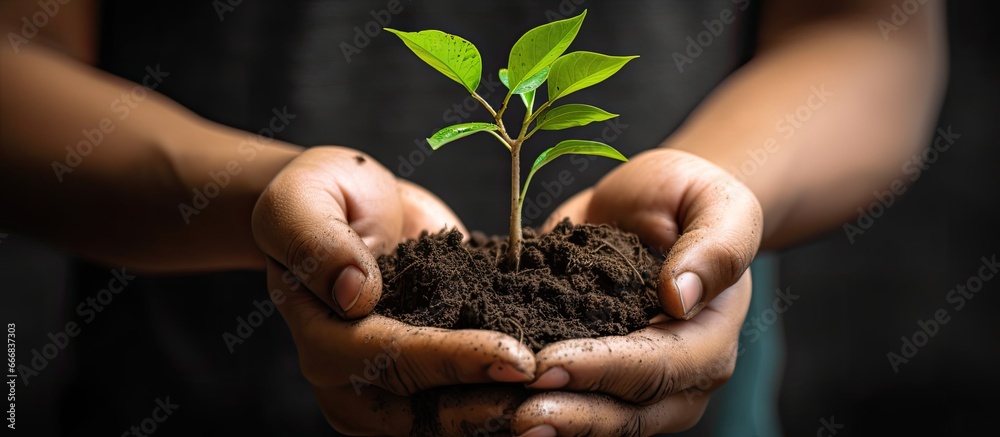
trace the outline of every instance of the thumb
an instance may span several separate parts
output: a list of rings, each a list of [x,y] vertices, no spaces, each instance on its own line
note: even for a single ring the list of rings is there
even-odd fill
[[[341,316],[351,320],[370,314],[380,297],[382,288],[381,277],[373,251],[384,252],[399,240],[402,229],[402,211],[394,177],[372,159],[350,149],[325,147],[307,150],[278,174],[258,200],[253,213],[253,230],[256,241],[265,254],[286,268],[284,275],[292,275]]]
[[[595,187],[593,198],[588,208],[588,217],[596,222],[613,223],[624,229],[634,232],[647,244],[668,255],[659,275],[659,300],[666,314],[674,318],[690,319],[720,293],[737,282],[757,252],[762,234],[762,210],[754,194],[728,172],[706,160],[686,152],[670,149],[658,149],[637,156],[608,175]]]
[[[762,210],[756,198],[746,186],[732,179],[730,175],[719,169],[720,175],[708,179],[705,188],[695,188],[687,192],[696,194],[685,197],[678,210],[685,213],[677,219],[682,233],[670,249],[659,276],[660,301],[666,313],[675,318],[689,319],[699,313],[706,304],[738,281],[749,266],[759,248],[762,231]]]

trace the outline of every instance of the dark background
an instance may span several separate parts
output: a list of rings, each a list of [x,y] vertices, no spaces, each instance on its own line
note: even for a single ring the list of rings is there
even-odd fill
[[[995,429],[1000,385],[1000,298],[1000,276],[990,281],[960,310],[946,300],[947,293],[976,274],[983,256],[1000,255],[1000,129],[1000,50],[994,28],[1000,9],[996,2],[948,2],[951,65],[947,94],[938,126],[948,127],[961,136],[864,234],[855,236],[853,245],[841,228],[821,239],[781,254],[781,283],[803,296],[784,316],[787,358],[780,407],[787,435],[815,435],[820,418],[835,416],[843,435],[871,434],[878,430],[898,435],[972,435]],[[901,353],[903,335],[912,339],[920,321],[927,321],[942,307],[952,318],[895,374],[887,358],[889,352]]]
[[[901,434],[908,433],[972,434],[989,428],[998,400],[1000,351],[997,291],[1000,277],[991,281],[958,312],[944,296],[977,272],[981,257],[997,254],[1000,243],[997,226],[1000,206],[998,99],[1000,95],[1000,50],[990,27],[1000,14],[1000,5],[983,2],[950,2],[949,9],[951,64],[948,92],[938,125],[962,135],[871,227],[851,243],[842,229],[782,254],[780,286],[802,296],[782,317],[786,343],[785,378],[781,391],[780,412],[786,435],[816,435],[823,418],[844,425],[837,435]],[[69,319],[77,299],[66,295],[67,284],[80,280],[66,257],[16,234],[0,238],[0,289],[4,295],[0,322],[18,321],[19,363],[27,363],[30,350],[48,341],[44,334],[57,331]],[[127,358],[111,365],[89,366],[85,375],[72,374],[73,358],[59,358],[38,378],[18,390],[19,427],[39,436],[56,426],[52,418],[70,379],[100,380],[115,373],[145,374],[154,370],[136,368]],[[356,108],[359,120],[389,111],[403,114],[429,107],[438,110],[460,100],[455,90],[435,77],[426,83],[390,71],[369,80],[393,83],[393,90],[434,100],[412,109],[385,102],[367,101]],[[433,173],[447,167],[456,181],[467,181],[477,169],[453,163],[501,159],[504,153],[491,143],[433,157],[413,178],[426,185],[441,184]],[[265,46],[231,41],[245,65],[274,63],[317,71],[296,71],[297,75],[321,74],[329,66],[311,59],[290,59],[279,50],[287,41],[276,40]],[[885,354],[900,351],[902,335],[911,338],[921,322],[943,307],[952,317],[896,374]],[[394,140],[411,142],[431,130],[431,124],[415,120],[406,126],[366,125],[350,133],[346,145],[372,135],[386,135]],[[250,129],[266,124],[269,114],[244,94],[208,96],[246,109],[220,121]],[[642,148],[661,139],[656,132],[669,132],[688,108],[680,103],[666,103],[674,117],[651,130],[631,113],[630,147]],[[708,57],[695,66],[705,70],[665,79],[664,101],[683,101],[670,93],[699,86],[719,71]],[[107,330],[103,348],[139,347],[149,332],[114,332],[110,319],[102,318],[105,327],[94,325],[84,336]],[[504,204],[484,195],[458,206],[460,215],[499,216]],[[235,68],[230,75],[209,75],[226,66],[208,57],[195,60],[207,71],[200,92],[227,89],[208,79],[234,81],[243,76]],[[285,139],[312,144],[339,135],[321,126],[330,121],[304,116],[297,121],[300,131],[320,131],[315,137]],[[252,309],[247,298],[229,295],[235,309],[209,331],[218,332],[230,328],[232,318]],[[280,30],[306,18],[292,7],[271,13],[269,22]],[[299,101],[316,105],[300,114],[323,113],[324,105],[338,105],[326,94],[300,97]],[[276,87],[266,75],[252,75],[244,87],[266,91]],[[356,58],[361,62],[396,49],[375,43]],[[213,36],[194,33],[162,44],[197,44]],[[459,34],[474,34],[492,21],[486,19],[450,30]],[[316,45],[342,40],[344,34],[314,35]],[[379,159],[396,172],[397,154],[387,152]],[[609,51],[598,39],[583,42],[588,50]],[[624,34],[625,41],[606,42],[607,46],[628,45],[640,36]],[[208,113],[212,103],[183,102]],[[478,226],[499,232],[502,219]],[[220,276],[218,284],[252,283]],[[623,70],[624,81],[635,81],[639,74]],[[136,411],[148,411],[153,405],[150,395],[148,405],[135,405]],[[673,35],[679,40],[692,29],[678,29]],[[514,41],[521,30],[512,30],[504,38]],[[599,163],[593,172],[598,174],[612,165]],[[63,409],[87,410],[86,406],[61,405]],[[118,305],[150,305],[123,299]],[[253,408],[229,412],[235,419]],[[281,362],[277,368],[294,369],[294,363]],[[611,98],[609,108],[626,104]],[[247,5],[243,14],[261,10]],[[659,62],[644,53],[643,62]],[[485,59],[496,59],[496,53],[484,53]],[[540,18],[543,6],[531,10]],[[195,326],[213,323],[199,318]],[[664,70],[674,66],[660,59]],[[105,387],[110,393],[123,387]]]

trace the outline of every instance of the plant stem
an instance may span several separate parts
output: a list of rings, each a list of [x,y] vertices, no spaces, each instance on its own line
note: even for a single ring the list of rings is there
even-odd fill
[[[552,101],[550,100],[541,105],[527,120],[523,129],[526,130],[526,126],[532,121],[540,114],[551,105]],[[523,130],[522,133],[523,135]]]
[[[538,129],[536,124],[535,128],[528,132],[528,127],[532,121],[534,121],[537,117],[540,114],[551,105],[551,101],[547,101],[539,107],[537,111],[526,113],[525,121],[522,125],[522,128],[518,136],[518,141],[523,142],[532,136]]]
[[[507,256],[507,264],[516,271],[518,269],[522,243],[521,214],[520,191],[520,167],[519,162],[520,142],[515,142],[511,147],[512,166],[511,177],[511,204],[510,229]]]
[[[474,91],[471,95],[482,104],[495,119],[499,118],[497,113],[487,101],[480,96],[476,93]]]

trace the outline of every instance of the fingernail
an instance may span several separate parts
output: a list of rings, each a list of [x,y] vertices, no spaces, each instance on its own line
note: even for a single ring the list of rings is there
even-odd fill
[[[703,289],[701,280],[694,272],[684,272],[675,279],[675,287],[678,289],[685,320],[694,314],[691,313],[698,308],[703,296]]]
[[[528,388],[535,389],[558,389],[566,386],[570,380],[570,376],[567,371],[560,367],[553,367],[544,372],[537,380],[532,383],[527,385]]]
[[[519,437],[557,437],[557,431],[551,425],[543,424],[534,427],[530,429],[525,433],[520,435]]]
[[[333,289],[333,297],[339,307],[345,312],[350,310],[357,302],[360,296],[361,287],[366,279],[362,271],[354,265],[347,265],[340,274],[335,282]]]
[[[493,380],[499,382],[525,382],[530,381],[531,377],[521,372],[513,366],[505,363],[501,363],[494,363],[488,368],[487,375]]]
[[[665,314],[661,313],[659,314],[658,314],[648,321],[648,324],[652,325],[655,324],[663,323],[667,322],[671,320],[670,317]]]

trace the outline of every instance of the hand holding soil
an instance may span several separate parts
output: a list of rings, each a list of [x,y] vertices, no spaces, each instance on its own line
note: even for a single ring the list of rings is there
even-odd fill
[[[381,278],[374,256],[391,250],[403,237],[414,237],[422,229],[440,229],[446,226],[462,228],[455,215],[434,196],[414,185],[398,180],[371,158],[352,149],[321,147],[308,150],[285,167],[271,183],[254,210],[253,222],[256,241],[267,255],[268,288],[277,308],[289,326],[298,349],[301,368],[307,380],[313,385],[321,408],[334,428],[345,433],[407,435],[414,419],[409,395],[428,388],[448,385],[491,382],[523,383],[532,380],[535,366],[532,352],[510,336],[488,331],[450,331],[433,328],[418,328],[380,316],[370,316],[356,323],[344,320],[368,315],[381,295]]]
[[[527,187],[536,169],[565,154],[588,154],[629,161],[607,143],[569,139],[541,152],[521,189],[519,155],[523,142],[539,129],[561,130],[616,116],[597,108],[571,104],[549,109],[554,100],[607,79],[632,58],[580,52],[563,55],[587,13],[530,30],[513,46],[509,68],[500,70],[501,80],[511,88],[497,112],[475,92],[483,69],[477,48],[466,40],[437,31],[403,32],[393,30],[419,58],[466,88],[492,114],[494,123],[468,123],[446,127],[427,140],[434,149],[475,132],[489,132],[511,151],[511,232],[506,241],[474,235],[470,245],[460,231],[425,233],[391,251],[394,244],[419,232],[459,224],[453,213],[429,192],[399,181],[371,159],[348,149],[325,148],[303,153],[276,177],[255,206],[253,225],[256,240],[267,255],[269,288],[299,348],[301,366],[332,426],[349,434],[445,435],[512,430],[536,437],[583,433],[646,435],[687,429],[702,416],[709,393],[733,374],[739,330],[750,300],[749,264],[761,245],[762,211],[754,195],[725,171],[694,155],[668,148],[643,153],[607,176],[593,189],[576,196],[554,214],[555,220],[570,217],[539,237],[520,228],[520,211]],[[519,133],[512,138],[501,119],[512,95],[519,95],[527,110]],[[549,99],[534,113],[534,89],[549,80]],[[572,390],[577,393],[550,392],[530,398],[519,382],[537,390]],[[356,323],[345,321],[371,313],[378,313]],[[487,382],[509,384],[477,387],[469,384]],[[499,420],[494,430],[482,421]]]
[[[667,256],[659,276],[659,299],[665,313],[674,318],[690,319],[715,297],[738,281],[756,254],[761,244],[763,220],[761,207],[753,193],[728,172],[704,159],[686,152],[663,148],[644,152],[605,176],[594,188],[581,192],[559,207],[545,224],[545,229],[552,229],[558,221],[568,218],[575,223],[606,223],[638,235],[644,243]]]
[[[729,379],[735,367],[739,333],[750,302],[751,284],[748,266],[758,249],[762,228],[761,209],[752,193],[725,171],[694,155],[670,149],[659,149],[639,155],[604,178],[596,187],[580,194],[565,203],[552,216],[547,227],[567,216],[577,223],[611,223],[640,235],[644,242],[668,254],[659,277],[659,299],[665,311],[676,319],[660,321],[630,335],[568,340],[549,345],[536,354],[538,378],[529,388],[576,392],[550,391],[528,398],[513,415],[512,430],[519,435],[535,429],[533,436],[591,434],[596,435],[648,435],[683,431],[694,425],[705,411],[710,394]],[[697,279],[684,278],[685,272],[695,273]]]
[[[385,289],[375,312],[421,326],[489,329],[506,333],[535,350],[536,378],[527,388],[546,391],[535,395],[510,388],[464,386],[420,393],[413,405],[417,413],[416,435],[467,435],[483,426],[490,417],[510,418],[513,432],[543,435],[575,435],[592,431],[597,435],[648,435],[686,430],[702,416],[711,393],[733,375],[739,334],[750,300],[751,285],[747,268],[758,249],[762,223],[759,204],[749,190],[716,165],[682,151],[661,149],[641,154],[605,177],[596,187],[572,198],[554,213],[543,235],[526,232],[522,258],[516,271],[504,266],[504,240],[477,237],[465,244],[458,233],[440,233],[402,244],[393,256],[379,258]],[[566,216],[577,223],[610,223],[636,234],[602,226],[568,224]],[[648,254],[636,235],[667,258]]]
[[[671,320],[656,323],[628,335],[569,340],[552,344],[536,354],[538,379],[529,388],[543,391],[523,401],[512,417],[512,431],[517,436],[539,427],[533,436],[590,435],[646,436],[684,431],[695,425],[704,413],[712,393],[732,376],[736,362],[739,333],[752,296],[749,269],[735,285],[724,291],[691,320]]]

